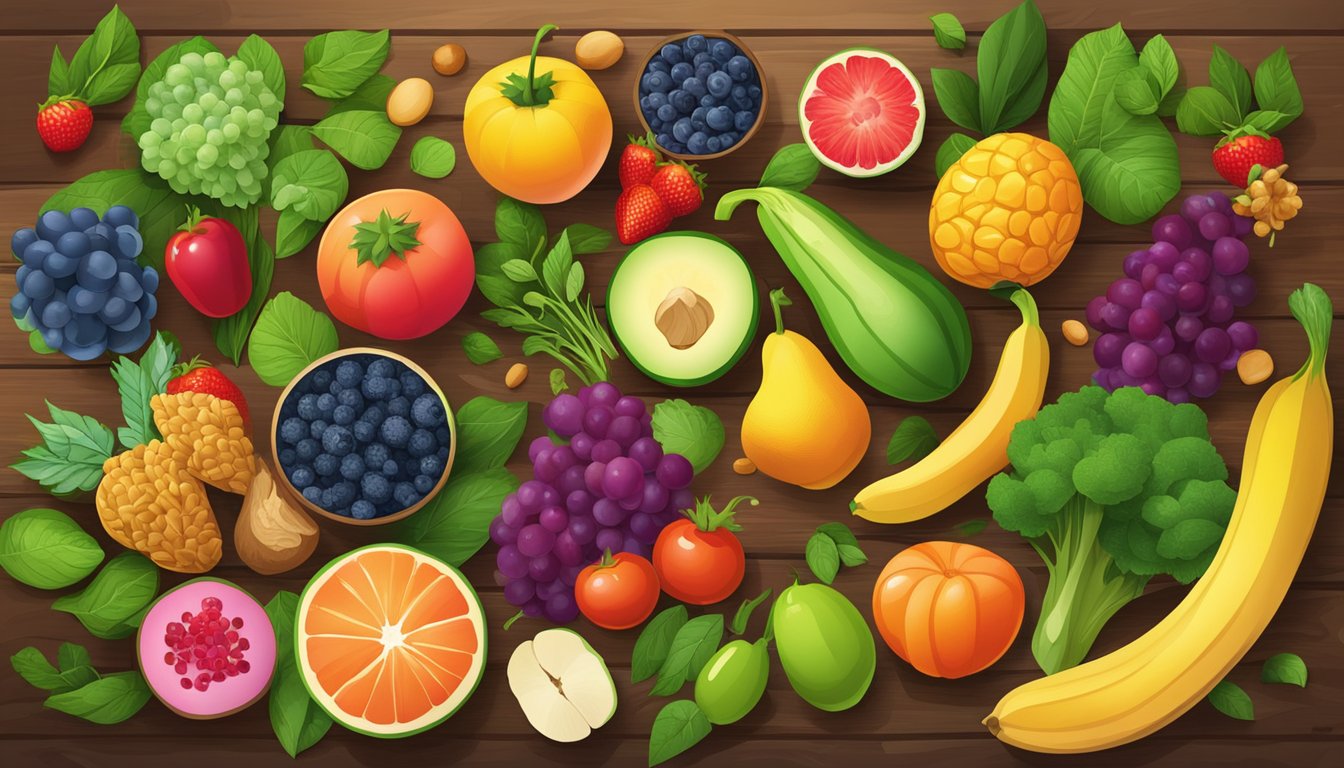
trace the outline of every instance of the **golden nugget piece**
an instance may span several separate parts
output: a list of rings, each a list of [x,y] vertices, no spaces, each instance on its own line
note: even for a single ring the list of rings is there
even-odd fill
[[[222,536],[202,483],[189,473],[180,456],[158,439],[107,459],[103,466],[104,476],[96,491],[96,508],[104,527],[116,541],[147,556],[161,568],[184,573],[203,573],[213,568],[222,556]]]
[[[245,494],[255,472],[254,451],[241,414],[232,402],[207,394],[195,392],[184,392],[176,394],[157,394],[150,400],[155,422],[166,443],[178,456],[193,476],[220,489],[238,494]]]

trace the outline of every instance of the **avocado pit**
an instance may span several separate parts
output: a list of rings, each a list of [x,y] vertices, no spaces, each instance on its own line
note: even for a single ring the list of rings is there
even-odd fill
[[[671,289],[655,311],[654,323],[671,347],[680,350],[688,349],[696,344],[705,334],[714,321],[714,310],[706,299],[689,288],[679,286]]]

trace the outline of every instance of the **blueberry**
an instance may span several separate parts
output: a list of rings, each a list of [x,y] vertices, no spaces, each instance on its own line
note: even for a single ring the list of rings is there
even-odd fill
[[[738,134],[734,132],[730,131],[719,135],[720,144],[721,150],[726,150],[738,142]]]
[[[338,424],[333,424],[326,429],[322,438],[323,450],[339,458],[348,455],[355,447],[355,438],[349,429]]]
[[[312,383],[315,390],[325,390],[329,388],[333,380],[333,375],[327,370],[321,369],[314,372],[312,376]]]
[[[706,142],[707,151],[712,154],[721,151],[722,145],[719,136],[715,135],[709,137]]]
[[[731,57],[727,62],[725,66],[726,71],[733,81],[740,82],[745,82],[750,79],[753,69],[751,62],[747,57],[739,54]]]
[[[691,123],[690,117],[683,117],[676,122],[673,126],[672,133],[673,138],[680,142],[685,142],[690,136],[694,132]]]
[[[400,472],[400,466],[396,460],[388,458],[383,464],[381,471],[384,476],[389,478],[394,477]]]
[[[708,132],[708,127],[706,123],[703,119],[697,120],[693,118],[692,123],[693,130],[699,132]]]
[[[424,496],[418,492],[412,482],[402,481],[395,484],[393,492],[393,497],[403,508],[412,506]]]
[[[411,456],[399,456],[399,464],[401,468],[400,477],[407,479],[412,478],[419,473],[419,459]]]
[[[670,134],[663,132],[665,133],[658,133],[656,137],[656,143],[660,146],[666,149],[670,149],[673,142],[673,138]]]
[[[707,79],[711,74],[717,71],[712,61],[702,61],[696,65],[693,75],[703,81]]]
[[[697,53],[703,52],[708,50],[708,41],[703,34],[695,34],[686,38],[684,45]]]
[[[355,499],[358,492],[356,486],[351,482],[347,480],[343,480],[330,487],[334,507],[349,507]]]
[[[436,455],[440,461],[446,464],[448,458],[449,452],[449,447],[441,445],[436,454]]]
[[[382,400],[388,396],[387,386],[388,380],[383,377],[366,376],[363,380],[361,386],[361,390],[363,397],[369,400]]]
[[[316,405],[321,418],[326,419],[330,419],[338,403],[335,396],[329,393],[325,393],[318,396]]]
[[[399,380],[392,376],[388,376],[386,386],[388,394],[388,398],[394,398],[401,394],[401,385]]]
[[[46,212],[40,216],[35,228],[37,233],[42,239],[55,243],[61,235],[67,232],[72,228],[72,224],[68,216],[65,212],[53,209]]]
[[[45,261],[56,249],[54,245],[44,240],[35,240],[20,250],[16,250],[15,255],[21,257],[24,265],[33,270],[41,270]]]
[[[22,283],[21,290],[33,300],[50,298],[55,290],[55,284],[51,276],[42,271],[34,271],[25,267],[19,267],[20,271],[28,269],[25,274],[16,276],[16,281]],[[59,256],[59,254],[53,254],[49,261]]]
[[[709,110],[706,117],[706,124],[714,131],[720,132],[728,130],[733,127],[734,116],[732,110],[726,106],[718,106]]]
[[[320,477],[328,477],[334,475],[338,471],[340,462],[338,458],[328,453],[320,453],[313,459],[313,469]]]
[[[408,441],[407,448],[411,456],[417,459],[433,453],[437,447],[433,434],[427,430],[423,429],[416,429],[412,434]]]
[[[444,462],[435,454],[425,456],[420,459],[417,468],[417,474],[427,475],[436,479],[442,474],[444,466]]]
[[[701,107],[697,106],[690,115],[694,125],[696,121],[703,123],[706,119],[709,109],[706,107]]]
[[[446,426],[440,426],[435,432],[435,438],[437,442],[441,447],[446,446],[451,442],[451,434],[449,430]]]
[[[694,75],[694,66],[690,63],[685,61],[681,61],[672,66],[669,73],[674,83],[679,83]]]
[[[403,417],[398,415],[388,416],[381,426],[379,432],[380,437],[389,447],[401,448],[406,446],[410,438],[412,430],[410,423]]]
[[[344,360],[338,364],[336,370],[335,379],[345,387],[349,388],[357,386],[363,378],[364,373],[363,368],[360,363],[354,360]]]
[[[78,259],[72,258],[57,251],[48,256],[45,261],[43,268],[46,273],[53,278],[63,278],[72,275],[78,267],[79,262]]]
[[[435,428],[444,422],[445,412],[442,400],[435,394],[426,393],[416,398],[411,408],[412,419],[417,426],[427,428]]]
[[[278,454],[278,460],[282,467],[293,465],[297,459],[296,451],[292,448],[281,448]]]
[[[655,115],[648,119],[650,130],[656,134],[666,131],[666,123]]]
[[[754,104],[759,104],[762,96],[762,90],[760,86],[752,84],[747,87],[748,96]]]
[[[126,225],[138,227],[139,223],[138,217],[132,209],[124,205],[116,205],[108,208],[103,217],[103,221],[114,227],[119,226]]]
[[[665,94],[660,92],[654,92],[643,98],[648,104],[647,111],[655,111],[660,107],[669,102],[669,94]],[[413,376],[416,375],[412,372],[408,372]],[[407,375],[403,373],[403,378]]]
[[[347,406],[356,411],[357,415],[364,407],[364,402],[359,390],[352,388],[343,389],[336,395],[338,406]]]
[[[657,109],[655,107],[651,107],[648,96],[641,96],[639,99],[639,106],[642,113],[647,116],[654,113]]]
[[[707,144],[708,136],[702,131],[697,131],[688,138],[686,145],[691,154],[701,155],[707,153]]]
[[[719,105],[719,99],[711,94],[707,93],[700,98],[699,103],[702,106],[711,109]]]
[[[322,498],[322,489],[311,485],[303,488],[302,493],[303,497],[311,503],[320,505]]]
[[[292,445],[296,444],[304,438],[307,432],[307,424],[301,419],[297,417],[291,417],[286,419],[281,425],[279,433],[282,440]]]
[[[299,398],[297,405],[297,410],[298,416],[306,421],[313,421],[319,417],[319,413],[317,407],[317,402],[318,396],[313,394],[305,394]]]
[[[746,110],[736,112],[733,117],[732,128],[739,132],[745,132],[751,128],[756,122],[756,115]]]
[[[366,375],[372,377],[388,378],[394,376],[397,372],[397,366],[392,360],[380,357],[374,360],[368,365]]]
[[[660,72],[666,74],[670,73],[670,65],[665,61],[658,58],[653,58],[650,62],[647,68],[647,72]],[[650,89],[644,89],[641,82],[641,90],[646,91]]]
[[[334,511],[337,507],[335,495],[332,488],[328,488],[323,490],[320,498],[319,505],[329,511]]]
[[[386,445],[379,443],[372,443],[365,448],[363,455],[364,460],[367,467],[381,467],[386,460],[390,457],[390,453]]]
[[[682,89],[689,93],[693,96],[698,99],[706,94],[707,90],[703,81],[695,77],[690,77],[682,82]]]
[[[356,519],[371,519],[376,516],[376,508],[373,503],[365,499],[359,499],[350,506],[351,516]]]
[[[315,481],[315,474],[312,468],[306,465],[300,465],[295,467],[290,471],[289,476],[291,483],[296,487],[303,488],[312,485]]]
[[[320,451],[320,446],[317,440],[310,438],[306,438],[295,445],[295,451],[297,459],[304,462],[311,461],[317,456]]]
[[[357,481],[362,478],[365,471],[365,464],[361,456],[357,454],[351,453],[342,458],[339,470],[340,475],[347,480]]]
[[[325,421],[319,418],[309,423],[310,438],[320,441],[329,424]]]
[[[669,94],[668,99],[670,104],[678,113],[683,114],[687,113],[693,109],[697,103],[695,97],[681,89],[676,89]]]
[[[658,119],[664,122],[672,121],[677,119],[678,113],[676,109],[670,104],[665,104],[658,109],[657,114]]]
[[[673,84],[671,77],[668,73],[653,70],[645,74],[641,79],[641,88],[646,92],[660,92],[665,93],[669,90]]]
[[[368,443],[375,439],[377,433],[377,429],[372,423],[361,420],[355,422],[351,426],[351,430],[357,441],[361,443]]]
[[[437,478],[422,474],[414,476],[413,485],[416,491],[422,497],[430,493],[437,483]]]
[[[145,293],[137,303],[137,305],[145,319],[152,319],[155,315],[157,311],[157,299],[152,293]]]
[[[703,64],[707,63],[713,66],[714,62],[712,56],[706,51],[704,52],[699,52],[693,57],[692,62],[694,66],[698,67]]]
[[[709,49],[710,53],[715,60],[721,63],[728,63],[737,53],[737,49],[732,44],[725,40],[716,40],[711,43]]]
[[[409,417],[410,413],[410,402],[404,397],[395,397],[387,405],[387,413],[391,416],[399,416],[405,418]]]
[[[658,55],[670,64],[675,64],[681,62],[683,57],[683,52],[680,45],[674,43],[670,43],[663,46]]]
[[[343,426],[349,426],[355,422],[357,414],[354,408],[346,405],[339,405],[334,409],[332,418],[335,424]]]
[[[360,419],[375,426],[379,426],[385,419],[386,413],[383,407],[378,404],[370,404],[365,410]]]
[[[710,94],[720,98],[728,96],[732,90],[732,78],[727,74],[721,71],[717,71],[710,74],[705,80],[706,87]]]
[[[334,396],[338,395],[344,388],[340,383],[333,380],[330,385],[326,389],[326,391]]]

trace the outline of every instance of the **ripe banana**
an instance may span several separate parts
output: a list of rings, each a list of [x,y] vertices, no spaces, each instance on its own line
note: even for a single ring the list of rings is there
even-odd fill
[[[1091,752],[1131,742],[1159,730],[1199,702],[1234,667],[1261,634],[1285,596],[1309,542],[1324,497],[1331,464],[1333,425],[1332,403],[1324,371],[1332,314],[1331,301],[1319,287],[1308,283],[1289,298],[1290,309],[1307,331],[1311,352],[1302,370],[1270,387],[1257,406],[1248,435],[1237,502],[1222,543],[1207,572],[1168,616],[1131,644],[1098,659],[1024,685],[1008,693],[983,722],[999,740],[1027,750],[1057,753]]]
[[[1049,346],[1041,327],[1035,302],[1026,290],[1016,286],[1009,297],[1021,310],[1023,321],[1006,340],[996,374],[984,398],[964,422],[927,456],[909,468],[878,481],[863,489],[850,504],[853,514],[879,523],[905,523],[925,518],[947,508],[1008,464],[1007,449],[1013,427],[1021,420],[1032,418],[1041,406],[1049,367]]]

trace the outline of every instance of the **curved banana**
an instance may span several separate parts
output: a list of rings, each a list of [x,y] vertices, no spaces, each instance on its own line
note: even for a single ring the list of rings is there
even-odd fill
[[[850,502],[853,514],[879,523],[904,523],[922,519],[947,508],[1008,464],[1007,449],[1012,429],[1021,420],[1032,418],[1041,406],[1049,367],[1049,346],[1040,324],[1036,304],[1027,290],[1016,286],[1009,297],[1021,309],[1023,322],[1006,340],[996,374],[984,398],[962,424],[926,457],[906,469],[867,486]]]
[[[1140,638],[1106,656],[1022,686],[1005,695],[984,723],[995,736],[1013,746],[1040,752],[1067,753],[1090,752],[1128,743],[1159,730],[1196,704],[1242,659],[1272,618],[1292,582],[1312,534],[1325,493],[1331,462],[1333,427],[1332,402],[1323,370],[1333,313],[1330,300],[1320,288],[1309,283],[1289,297],[1290,309],[1307,331],[1311,352],[1302,370],[1268,388],[1257,407],[1248,435],[1237,502],[1220,548],[1206,573],[1172,612]]]

